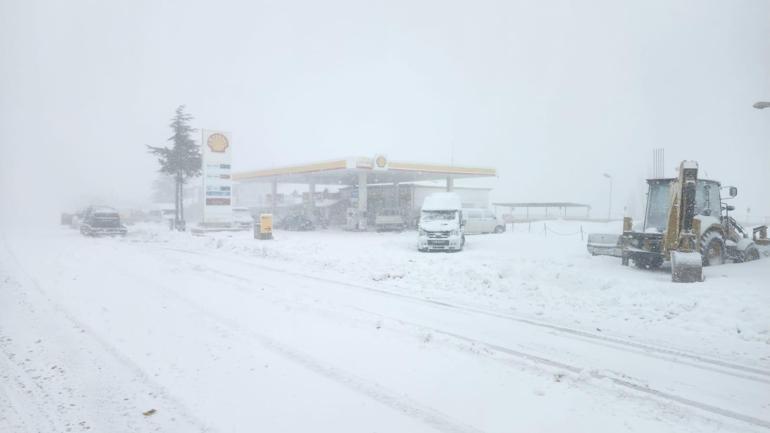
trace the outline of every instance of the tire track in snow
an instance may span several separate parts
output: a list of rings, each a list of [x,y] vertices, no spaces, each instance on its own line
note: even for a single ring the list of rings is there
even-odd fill
[[[310,371],[393,409],[398,412],[422,422],[446,433],[482,433],[482,431],[474,427],[460,422],[441,412],[382,386],[375,382],[367,380],[329,364],[318,360],[310,355],[268,336],[244,327],[235,321],[212,312],[198,303],[182,295],[177,291],[155,281],[138,275],[133,271],[118,267],[120,273],[146,286],[154,287],[168,296],[186,305],[201,316],[227,329],[236,334],[256,342],[265,348],[292,362],[300,365]]]
[[[26,269],[11,249],[6,239],[2,238],[2,242],[7,254],[16,265],[21,274],[29,281],[32,287],[53,309],[77,328],[82,330],[102,348],[108,354],[158,395],[163,400],[169,403],[169,407],[174,410],[176,414],[182,417],[201,432],[216,432],[196,417],[178,400],[169,393],[167,389],[155,381],[142,370],[137,364],[102,337],[96,333],[61,305],[48,296],[45,290],[39,283]]]
[[[52,432],[64,430],[63,426],[59,425],[56,419],[46,405],[39,403],[47,398],[45,391],[38,382],[34,380],[15,362],[14,357],[3,349],[0,355],[0,368],[6,376],[7,383],[15,382],[16,395],[10,395],[4,392],[5,400],[8,401],[9,409],[16,413],[18,420],[26,428],[22,431],[29,432],[33,431],[31,427],[23,420],[28,419],[39,419],[48,427],[46,431]],[[30,399],[35,410],[24,410],[25,416],[22,417],[19,408],[25,408],[28,406],[17,401],[22,397],[26,399]],[[44,431],[36,430],[41,433]]]
[[[201,252],[169,247],[161,247],[155,246],[155,248],[188,254],[208,257],[231,263],[239,263],[250,267],[282,274],[294,276],[340,286],[377,293],[382,295],[400,298],[423,303],[431,304],[443,308],[488,316],[548,329],[589,342],[601,342],[611,347],[636,353],[664,356],[666,360],[711,371],[717,371],[744,379],[765,383],[770,383],[770,371],[703,356],[679,350],[609,336],[601,335],[552,323],[457,304],[395,292],[389,290],[312,275],[294,271],[290,271],[233,257],[224,258],[220,256]],[[769,379],[752,377],[745,374],[764,376]],[[678,358],[686,358],[686,362]],[[714,369],[718,367],[723,369]]]
[[[589,370],[590,376],[596,379],[607,379],[619,386],[626,388],[662,399],[671,401],[718,415],[736,420],[759,427],[770,429],[770,421],[743,414],[660,390],[595,370]],[[513,349],[455,333],[393,317],[391,319],[417,327],[429,330],[434,333],[442,335],[469,343],[475,346],[480,346],[492,351],[505,354],[529,361],[562,369],[580,375],[585,369],[581,367],[554,360],[537,355]]]
[[[509,348],[498,344],[490,343],[478,339],[413,322],[396,317],[391,317],[378,313],[359,308],[353,307],[358,310],[375,316],[384,317],[416,327],[426,329],[441,335],[478,346],[484,347],[492,351],[512,356],[539,364],[564,370],[574,374],[579,374],[586,372],[595,379],[607,379],[616,385],[654,398],[658,401],[668,401],[723,417],[766,429],[770,429],[770,421],[726,409],[640,384],[617,376],[616,372],[612,375],[574,365],[535,354]],[[268,270],[320,281],[331,284],[349,286],[382,293],[382,290],[303,274],[290,272],[283,272],[269,267]],[[762,383],[769,383],[765,380],[700,365],[675,359],[663,358],[663,359],[720,373],[727,374]],[[399,297],[424,301],[423,299],[384,291],[388,295],[392,294]],[[220,271],[216,272],[221,275],[243,280],[242,277],[229,275]],[[452,306],[456,310],[467,310],[463,307]],[[611,345],[615,349],[628,350]],[[206,254],[200,254],[209,257],[217,257]],[[262,265],[252,265],[261,269]],[[633,350],[633,353],[646,353]],[[498,313],[492,313],[496,318]],[[442,301],[439,305],[446,305]],[[219,258],[226,261],[230,260]]]
[[[566,371],[578,375],[585,373],[598,380],[606,379],[618,386],[632,390],[655,398],[659,402],[663,400],[673,401],[679,404],[763,428],[770,429],[770,422],[762,419],[743,414],[660,390],[627,379],[623,379],[620,373],[610,370],[601,371],[585,369],[586,368],[500,345],[448,331],[403,319],[399,317],[390,316],[357,307],[347,306],[374,317],[385,318],[416,328],[426,330],[438,335],[443,335],[451,339],[468,343],[475,347],[483,347],[489,351],[503,354],[534,363]],[[255,291],[249,291],[246,287],[224,286],[234,289],[251,293],[257,295]],[[231,275],[214,270],[218,275],[244,280],[240,277]],[[320,307],[309,304],[305,308],[321,309]],[[719,373],[725,373],[721,370],[709,369]],[[292,305],[286,301],[278,301],[288,305]],[[751,376],[742,378],[752,380]]]

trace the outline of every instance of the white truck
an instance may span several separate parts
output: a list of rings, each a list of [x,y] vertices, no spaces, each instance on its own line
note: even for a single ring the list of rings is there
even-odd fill
[[[463,226],[462,207],[460,197],[456,193],[445,192],[431,194],[425,198],[421,209],[418,227],[418,250],[422,252],[427,251],[460,251],[464,248],[465,239]]]
[[[406,226],[406,223],[399,209],[393,209],[387,208],[385,209],[381,209],[377,214],[375,218],[375,227],[378,232],[387,231],[395,231],[402,232]]]

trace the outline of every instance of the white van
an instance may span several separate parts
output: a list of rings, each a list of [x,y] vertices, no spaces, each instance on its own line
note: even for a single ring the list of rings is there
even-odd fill
[[[418,226],[418,251],[425,251],[436,250],[443,251],[462,251],[465,241],[463,227],[462,208],[460,198],[456,193],[435,193],[426,197],[421,208],[420,218]]]
[[[494,214],[494,212],[488,209],[474,208],[463,209],[463,216],[465,223],[464,228],[465,234],[503,233],[506,229],[505,223]]]

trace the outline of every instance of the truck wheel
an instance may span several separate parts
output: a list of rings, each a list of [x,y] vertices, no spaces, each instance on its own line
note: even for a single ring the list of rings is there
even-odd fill
[[[716,231],[709,231],[702,236],[700,244],[701,248],[701,252],[703,259],[703,266],[710,266],[725,264],[726,251],[724,239],[720,233]]]
[[[502,233],[506,230],[505,229],[503,226],[499,226],[499,225],[495,227],[494,232],[495,233],[497,234]]]

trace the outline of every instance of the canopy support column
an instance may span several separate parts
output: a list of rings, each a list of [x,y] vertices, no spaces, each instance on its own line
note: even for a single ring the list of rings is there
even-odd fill
[[[358,230],[366,230],[367,218],[367,200],[368,196],[367,185],[367,173],[362,171],[358,173]]]
[[[271,213],[275,216],[277,208],[277,180],[273,179],[271,183],[271,204],[270,202],[271,208]]]
[[[393,185],[394,196],[394,200],[393,207],[399,209],[400,209],[400,187],[398,182],[394,182]]]
[[[309,186],[308,201],[307,205],[311,216],[313,215],[315,208],[315,199],[316,187],[315,183],[310,183]]]

